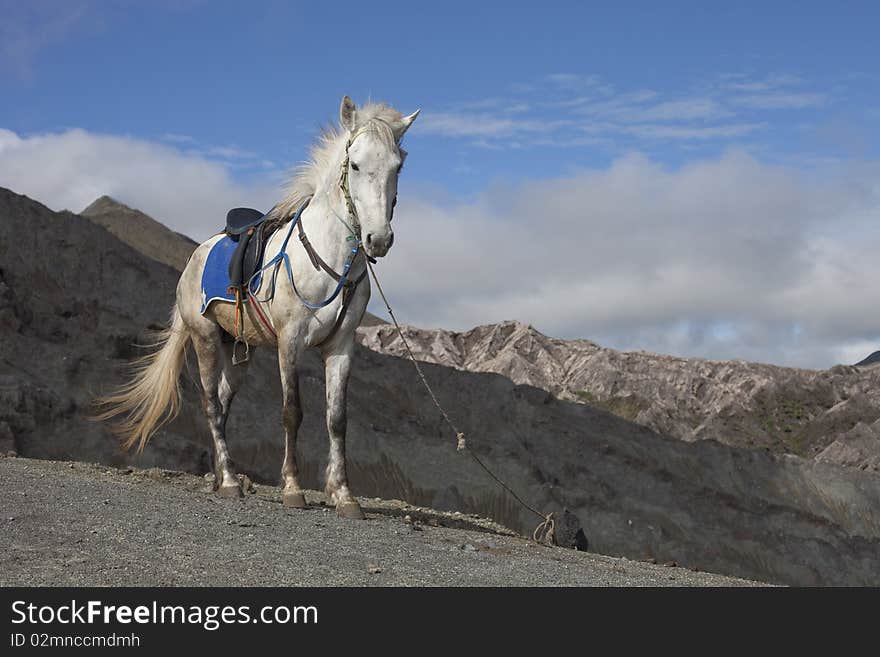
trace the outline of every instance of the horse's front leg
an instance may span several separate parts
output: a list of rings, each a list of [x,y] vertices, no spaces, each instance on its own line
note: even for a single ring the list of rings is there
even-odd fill
[[[285,433],[285,448],[282,475],[283,488],[282,499],[284,505],[293,508],[306,508],[306,502],[299,480],[299,472],[296,459],[296,439],[303,418],[299,390],[299,377],[296,366],[298,348],[295,338],[283,335],[279,339],[279,360],[283,399],[283,422]]]
[[[348,484],[345,459],[345,444],[347,421],[347,387],[354,349],[353,334],[344,344],[330,348],[324,354],[326,389],[326,407],[327,425],[330,442],[329,462],[327,467],[325,492],[336,506],[337,514],[342,517],[356,519],[363,519],[364,515],[357,501],[351,494]]]

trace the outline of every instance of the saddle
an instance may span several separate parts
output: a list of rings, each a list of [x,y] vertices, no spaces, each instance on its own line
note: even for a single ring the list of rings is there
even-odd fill
[[[269,235],[264,231],[265,215],[260,211],[248,208],[234,208],[227,213],[225,232],[237,245],[229,263],[229,291],[232,295],[236,289],[241,289],[250,279],[261,265],[264,247]]]
[[[231,236],[239,235],[260,223],[263,219],[265,214],[257,210],[249,208],[232,208],[227,214],[225,232]]]
[[[248,208],[234,208],[227,213],[225,232],[229,239],[237,243],[228,265],[229,282],[226,293],[235,296],[235,331],[232,356],[233,365],[238,365],[249,360],[249,345],[242,334],[243,320],[243,312],[242,305],[247,297],[253,298],[248,287],[251,279],[261,267],[266,242],[278,224],[274,224],[266,229],[266,215],[260,211]],[[254,308],[265,322],[259,307]]]

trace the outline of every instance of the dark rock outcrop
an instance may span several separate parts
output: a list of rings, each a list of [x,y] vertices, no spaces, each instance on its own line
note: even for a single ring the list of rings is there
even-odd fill
[[[864,367],[872,365],[880,364],[880,350],[879,350],[872,353],[868,356],[859,362],[854,365],[857,367]]]

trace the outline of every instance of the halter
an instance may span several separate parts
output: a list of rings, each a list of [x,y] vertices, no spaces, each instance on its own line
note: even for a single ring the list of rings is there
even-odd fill
[[[337,214],[337,218],[343,223],[356,238],[360,243],[361,235],[361,227],[356,208],[350,193],[349,180],[349,170],[350,160],[349,149],[357,137],[367,131],[367,127],[363,127],[351,135],[346,142],[344,158],[341,167],[341,173],[339,182],[339,186],[343,194],[350,220],[355,228],[351,226]]]
[[[355,139],[369,130],[369,123],[351,134],[346,143],[339,181],[339,187],[342,191],[351,225],[336,213],[334,209],[334,213],[337,217],[346,227],[359,243],[361,239],[361,226],[356,208],[350,193],[349,180],[349,174],[350,158],[349,151]],[[377,117],[376,116],[373,120],[388,123]],[[396,205],[396,196],[394,202]],[[390,126],[387,127],[391,130]]]

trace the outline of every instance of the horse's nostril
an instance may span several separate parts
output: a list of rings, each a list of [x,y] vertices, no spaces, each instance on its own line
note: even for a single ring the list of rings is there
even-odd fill
[[[372,241],[372,234],[367,234],[366,239],[366,243],[369,245],[371,245]]]
[[[394,242],[394,235],[393,232],[390,236],[388,243],[388,249],[389,247],[390,249]]]

